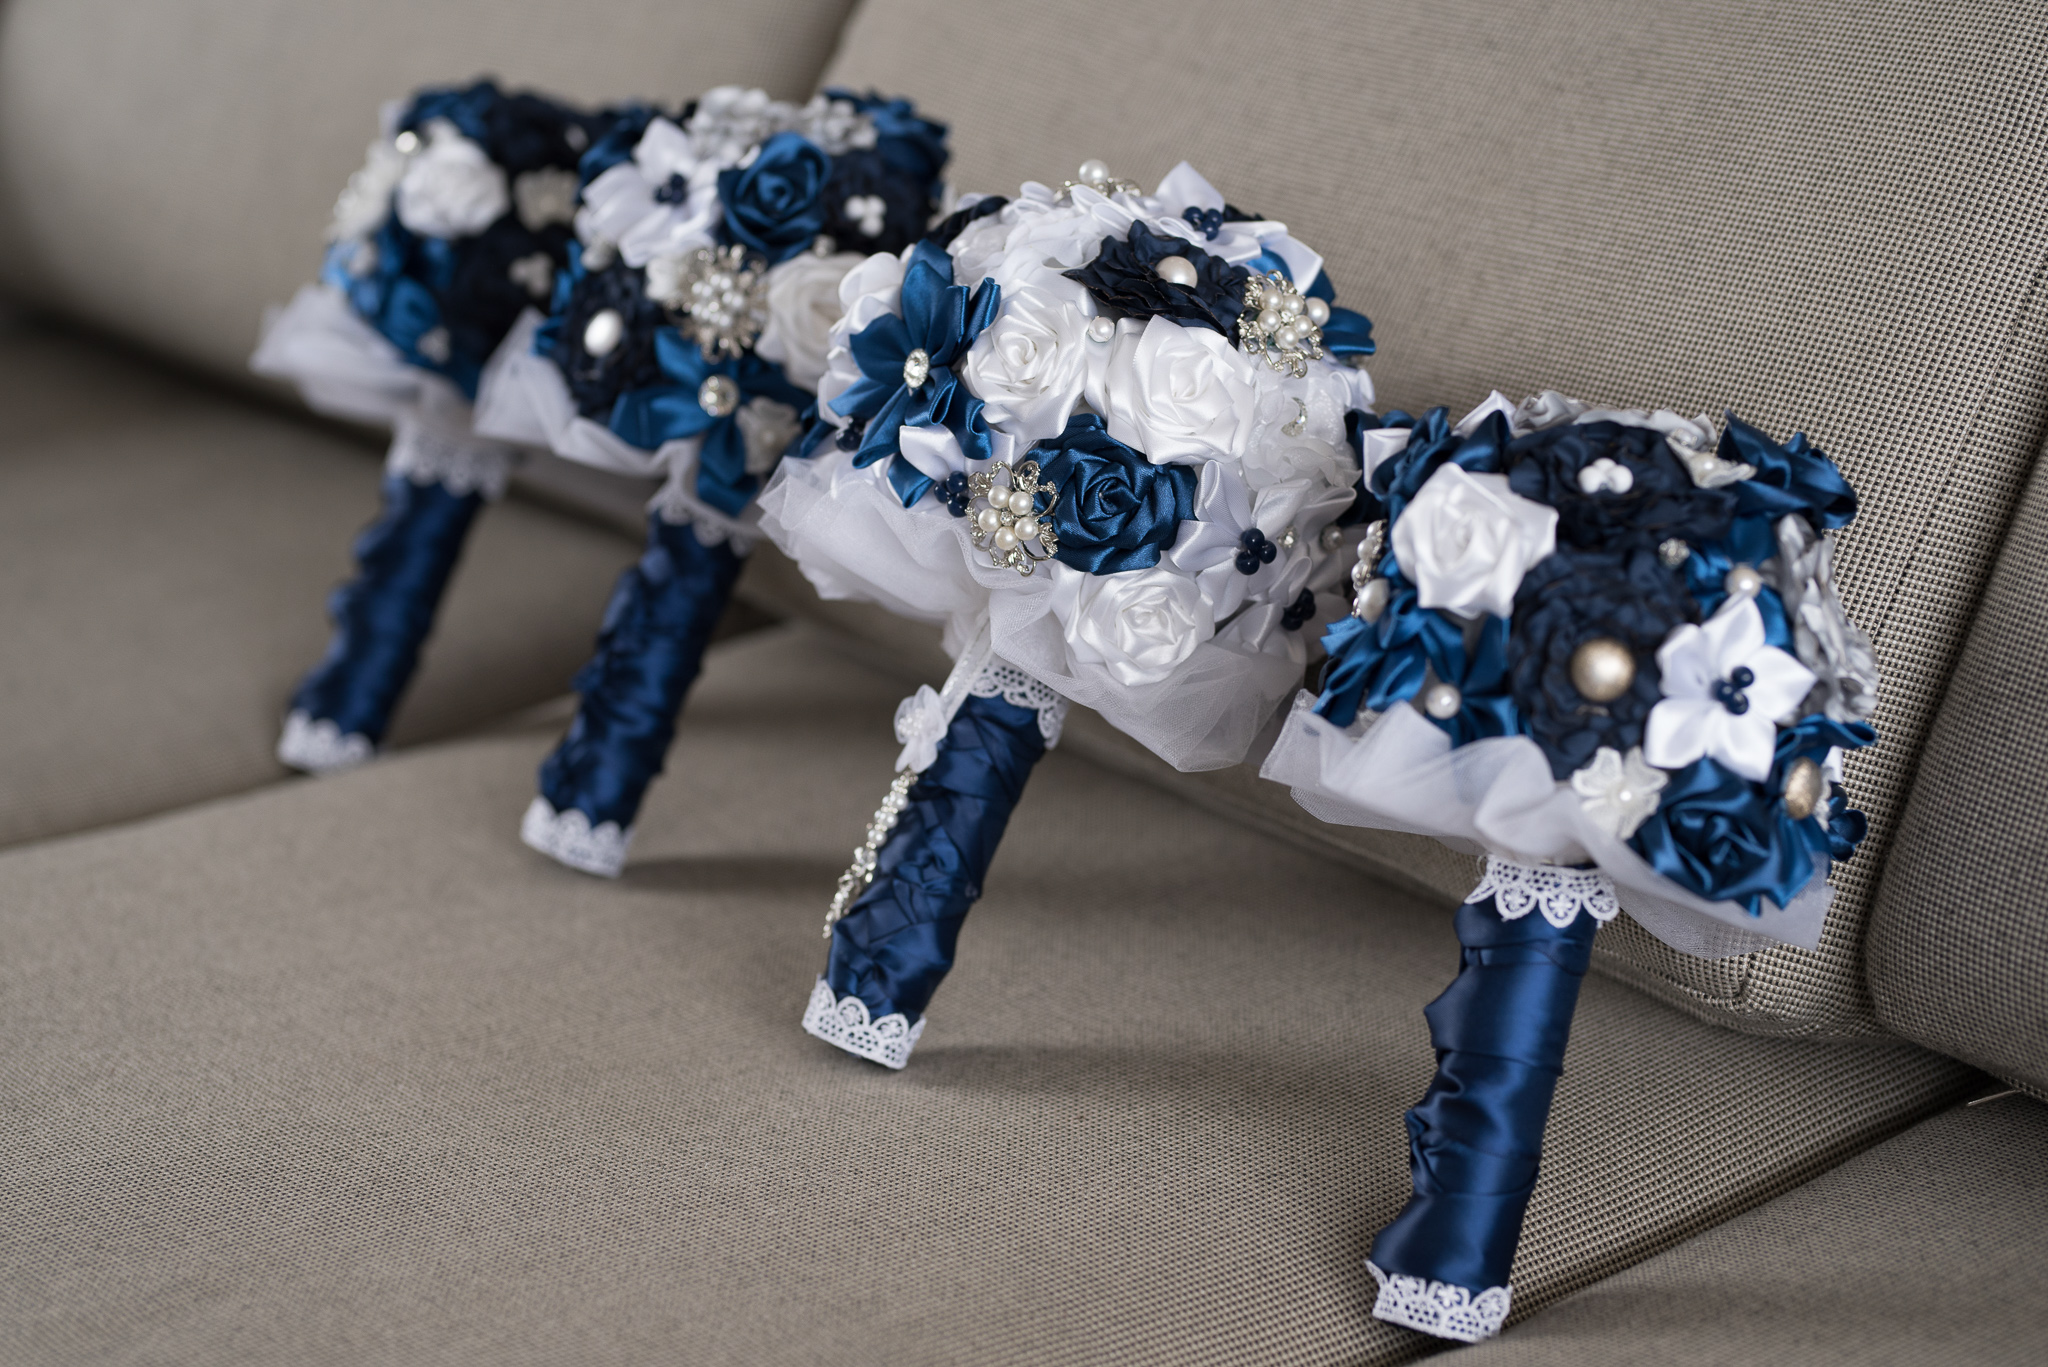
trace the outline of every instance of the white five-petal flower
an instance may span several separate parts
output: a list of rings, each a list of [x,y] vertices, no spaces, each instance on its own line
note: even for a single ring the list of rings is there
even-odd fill
[[[1753,598],[1731,598],[1703,625],[1681,625],[1668,636],[1657,652],[1663,698],[1649,714],[1642,747],[1646,760],[1662,769],[1679,769],[1707,756],[1752,782],[1767,779],[1774,758],[1776,726],[1812,691],[1817,677],[1794,657],[1767,644],[1763,620]]]
[[[1667,779],[1663,772],[1646,763],[1641,748],[1631,748],[1625,757],[1613,747],[1598,747],[1592,760],[1571,775],[1571,784],[1592,824],[1619,839],[1627,840],[1658,809]]]

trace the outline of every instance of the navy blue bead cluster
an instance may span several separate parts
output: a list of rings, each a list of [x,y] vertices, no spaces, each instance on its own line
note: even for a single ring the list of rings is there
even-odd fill
[[[1226,218],[1222,209],[1203,209],[1191,205],[1184,210],[1184,218],[1194,227],[1204,233],[1206,240],[1215,241]]]
[[[1242,548],[1235,558],[1235,568],[1241,573],[1248,576],[1256,574],[1262,566],[1272,564],[1277,557],[1278,547],[1264,535],[1260,529],[1255,526],[1244,530],[1240,539]]]
[[[681,173],[672,173],[666,182],[654,190],[653,197],[656,202],[666,204],[681,204],[688,200],[690,188],[688,180]]]
[[[1283,610],[1281,621],[1283,629],[1290,631],[1299,631],[1315,613],[1315,596],[1312,590],[1304,588],[1290,606]]]
[[[956,471],[948,475],[940,487],[947,510],[954,516],[963,518],[967,515],[970,499],[967,475],[962,472]]]
[[[1714,697],[1731,713],[1738,716],[1746,713],[1749,708],[1749,701],[1742,690],[1754,682],[1754,673],[1746,667],[1736,667],[1727,679],[1716,682],[1713,689]]]

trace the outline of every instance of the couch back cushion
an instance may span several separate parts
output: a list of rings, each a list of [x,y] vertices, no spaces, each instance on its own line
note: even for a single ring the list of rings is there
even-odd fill
[[[759,85],[784,98],[809,96],[853,0],[585,0],[573,5],[452,0],[430,5],[401,0],[10,0],[0,12],[0,285],[191,362],[243,379],[262,313],[315,274],[331,206],[377,129],[378,106],[426,84],[464,82],[480,74],[584,101],[648,98],[670,105],[720,83]]]
[[[1671,953],[1630,925],[1602,935],[1604,962],[1666,998],[1744,1029],[1796,1035],[1876,1029],[1860,968],[1864,924],[1915,759],[2048,411],[2048,303],[2039,287],[2048,244],[2048,33],[2026,6],[1721,0],[1680,7],[1633,0],[1308,0],[1265,10],[1229,0],[1114,6],[1091,0],[868,0],[853,20],[827,79],[913,90],[954,121],[957,183],[997,191],[1029,178],[1057,183],[1089,156],[1148,184],[1185,156],[1239,204],[1283,220],[1327,255],[1340,298],[1373,316],[1383,351],[1373,367],[1384,406],[1470,405],[1495,386],[1516,397],[1549,386],[1592,400],[1738,413],[1783,438],[1799,428],[1839,460],[1864,497],[1837,561],[1850,608],[1873,631],[1885,676],[1881,746],[1851,761],[1850,789],[1873,820],[1870,844],[1834,874],[1838,895],[1822,945],[1708,964]],[[1409,838],[1359,834],[1360,851],[1395,864],[1412,858]],[[1430,866],[1450,896],[1467,866],[1448,858]]]
[[[2044,450],[2000,556],[1939,714],[1934,721],[1873,912],[1868,945],[1869,976],[1882,1021],[1901,1034],[2005,1077],[2048,1099],[2048,783],[2048,535],[2048,447]]]

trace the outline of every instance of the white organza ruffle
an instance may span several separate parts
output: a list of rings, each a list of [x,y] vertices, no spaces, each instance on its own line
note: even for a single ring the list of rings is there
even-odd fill
[[[249,363],[254,373],[295,383],[310,407],[328,416],[392,426],[404,414],[448,433],[467,433],[471,427],[471,405],[447,379],[409,363],[398,349],[355,313],[340,292],[327,285],[311,284],[301,288],[286,307],[266,311],[258,346]]]

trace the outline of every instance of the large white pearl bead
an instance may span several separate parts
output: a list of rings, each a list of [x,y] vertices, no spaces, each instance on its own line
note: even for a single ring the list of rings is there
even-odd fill
[[[1199,275],[1193,263],[1186,258],[1178,255],[1170,255],[1160,259],[1153,268],[1160,279],[1171,284],[1192,288],[1198,283]]]
[[[1019,517],[1014,526],[1014,533],[1020,541],[1029,542],[1037,539],[1040,532],[1040,524],[1036,518],[1028,515]]]
[[[1008,498],[1008,504],[1012,512],[1019,515],[1030,514],[1033,510],[1035,495],[1031,492],[1018,489],[1012,491]]]
[[[1438,720],[1448,720],[1458,715],[1462,708],[1462,694],[1458,688],[1448,683],[1440,682],[1426,690],[1423,700],[1424,709],[1429,716]]]
[[[1116,331],[1115,321],[1107,317],[1098,316],[1090,320],[1087,329],[1087,334],[1091,340],[1100,343],[1106,343],[1112,340]]]
[[[1018,534],[1012,528],[1004,527],[997,530],[994,535],[994,543],[998,549],[1006,551],[1014,549],[1017,545],[1019,540]]]
[[[1329,304],[1320,298],[1310,297],[1306,300],[1305,311],[1310,321],[1320,328],[1328,323],[1331,315]]]
[[[981,509],[977,516],[978,525],[986,533],[995,534],[1001,527],[1001,513],[993,507]]]
[[[1109,170],[1105,163],[1097,159],[1088,159],[1081,164],[1078,171],[1078,177],[1081,182],[1093,186],[1105,183],[1109,178]]]
[[[1582,696],[1595,703],[1606,703],[1621,697],[1633,684],[1636,671],[1633,655],[1622,642],[1609,638],[1596,638],[1582,643],[1570,656],[1569,671],[1573,686]]]
[[[582,338],[584,350],[593,357],[602,357],[609,354],[619,346],[623,338],[623,318],[617,310],[605,309],[593,316],[587,324]]]
[[[1748,598],[1756,596],[1764,585],[1761,574],[1753,567],[1747,564],[1736,564],[1724,578],[1724,588],[1731,597]]]

